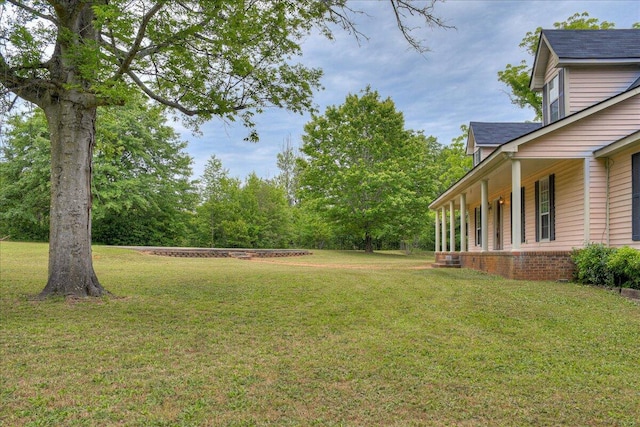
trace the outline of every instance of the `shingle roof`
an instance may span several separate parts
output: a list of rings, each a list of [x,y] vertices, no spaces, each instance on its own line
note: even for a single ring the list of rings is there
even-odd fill
[[[640,29],[621,29],[619,30],[542,30],[542,34],[546,37],[551,48],[561,60],[566,59],[612,59],[633,58],[640,59]]]
[[[634,88],[640,87],[640,76],[636,81],[631,84],[631,86],[626,90],[636,89]]]
[[[476,145],[500,145],[510,141],[538,129],[542,126],[541,123],[508,123],[470,122],[470,129],[473,133],[474,139]]]

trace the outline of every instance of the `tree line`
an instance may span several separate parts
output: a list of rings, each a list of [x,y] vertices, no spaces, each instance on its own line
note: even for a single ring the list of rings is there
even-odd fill
[[[96,143],[93,153],[93,241],[98,244],[215,247],[286,248],[291,247],[357,249],[397,248],[405,245],[426,249],[433,248],[433,225],[427,204],[470,167],[464,148],[464,133],[449,145],[442,145],[435,138],[405,128],[403,117],[390,98],[382,99],[377,92],[367,88],[359,94],[347,95],[344,105],[328,107],[324,114],[315,114],[306,126],[300,150],[287,138],[277,159],[279,174],[273,179],[262,178],[253,173],[243,179],[232,177],[215,154],[208,161],[201,177],[193,178],[191,167],[193,160],[160,108],[150,105],[141,97],[125,106],[102,108],[97,118]],[[50,213],[50,135],[43,112],[37,108],[31,112],[10,117],[0,153],[0,236],[18,240],[46,241],[49,235]]]

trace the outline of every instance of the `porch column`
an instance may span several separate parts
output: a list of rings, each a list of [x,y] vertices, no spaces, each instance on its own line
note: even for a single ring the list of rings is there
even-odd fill
[[[451,252],[455,252],[455,217],[454,202],[453,200],[449,202],[449,220],[450,250]]]
[[[481,183],[481,247],[482,251],[488,251],[488,215],[489,217],[488,209],[489,205],[488,198],[488,180],[482,180]]]
[[[446,211],[444,205],[441,209],[441,242],[442,250],[444,253],[447,249],[446,227]]]
[[[436,209],[435,212],[435,252],[439,252],[440,250],[440,238],[439,219],[438,212]]]
[[[583,212],[584,234],[584,245],[588,244],[591,240],[590,235],[590,224],[591,220],[590,213],[590,181],[591,183],[590,174],[590,159],[585,157],[583,166],[584,174],[583,192],[584,198]],[[607,234],[607,245],[609,244],[608,237],[608,233],[609,225],[607,222],[606,226]]]
[[[460,237],[461,235],[460,244],[460,251],[464,253],[467,249],[466,230],[466,193],[460,194]]]
[[[522,214],[521,209],[521,167],[520,160],[513,159],[511,160],[512,172],[512,185],[511,210],[512,214],[511,221],[512,245],[512,250],[519,250],[521,247],[521,232],[522,234],[521,223]]]

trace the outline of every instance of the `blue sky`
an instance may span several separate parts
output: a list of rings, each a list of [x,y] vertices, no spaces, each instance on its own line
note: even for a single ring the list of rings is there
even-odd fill
[[[563,21],[576,12],[586,12],[602,21],[614,22],[617,28],[630,28],[633,23],[640,21],[640,2],[619,0],[585,1],[450,0],[436,5],[435,14],[457,29],[423,29],[419,33],[431,50],[423,55],[411,50],[395,25],[395,20],[387,0],[351,0],[351,7],[368,13],[357,17],[358,29],[370,38],[359,43],[352,36],[337,29],[334,41],[313,34],[304,43],[301,64],[324,69],[323,90],[315,94],[314,100],[319,112],[323,113],[327,106],[342,104],[349,93],[358,93],[368,85],[384,98],[391,97],[397,110],[403,112],[407,128],[435,136],[441,144],[447,144],[461,133],[459,127],[472,121],[524,121],[533,119],[533,113],[511,104],[506,87],[497,80],[497,72],[504,69],[506,64],[518,64],[522,59],[532,60],[518,45],[526,33],[538,27],[552,28],[554,22]],[[233,176],[244,179],[251,171],[264,178],[271,178],[277,175],[276,157],[288,137],[295,147],[300,145],[304,124],[310,120],[310,114],[301,115],[274,108],[255,118],[261,141],[255,144],[242,141],[248,132],[239,123],[227,124],[215,119],[201,127],[201,135],[194,136],[190,131],[178,128],[183,139],[189,142],[187,150],[194,159],[194,176],[199,178],[210,155],[216,155]]]

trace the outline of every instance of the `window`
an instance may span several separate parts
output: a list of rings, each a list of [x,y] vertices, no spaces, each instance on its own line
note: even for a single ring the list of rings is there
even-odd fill
[[[555,240],[555,175],[550,175],[541,179],[535,183],[536,225],[536,241],[550,241]]]
[[[556,75],[549,83],[548,87],[549,95],[549,122],[557,121],[560,117],[559,104],[559,75]]]
[[[564,73],[561,69],[545,86],[543,92],[543,116],[545,124],[552,123],[564,117]]]
[[[482,208],[478,207],[474,209],[475,227],[475,246],[481,246],[482,242],[482,238],[481,217],[481,209]]]
[[[474,153],[474,166],[478,165],[481,161],[481,151],[478,147]]]
[[[640,241],[640,152],[632,155],[632,241]]]

